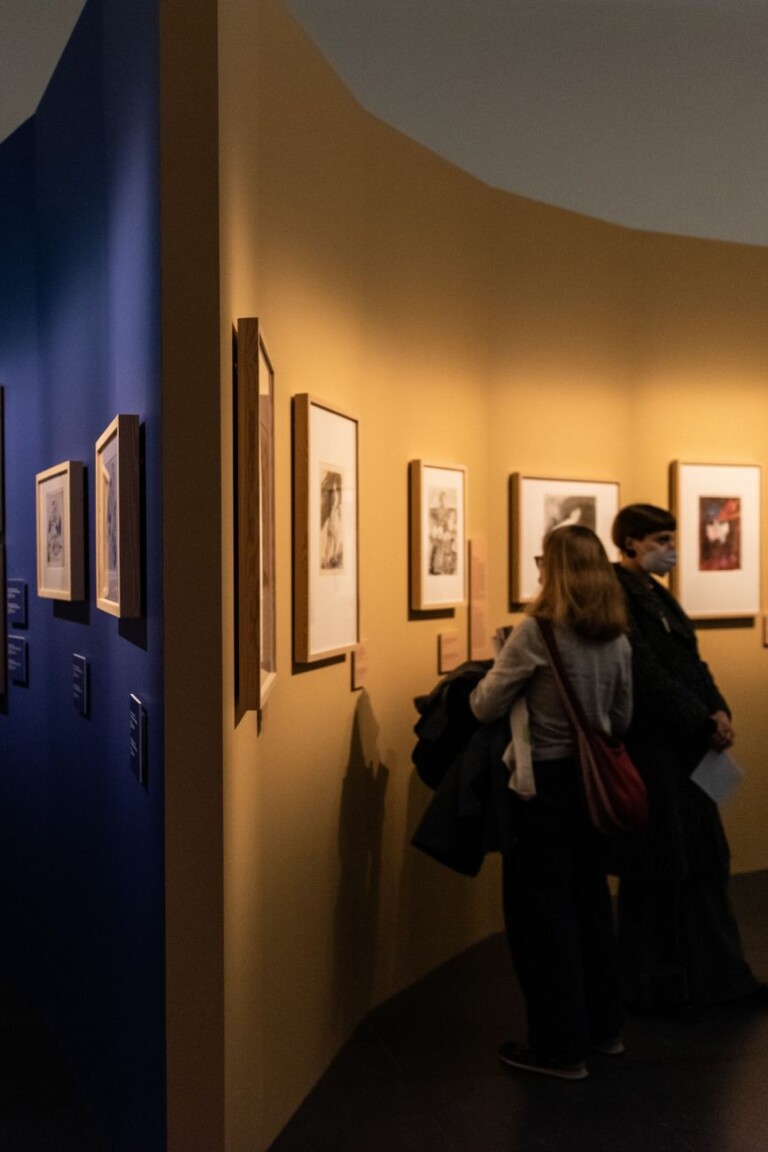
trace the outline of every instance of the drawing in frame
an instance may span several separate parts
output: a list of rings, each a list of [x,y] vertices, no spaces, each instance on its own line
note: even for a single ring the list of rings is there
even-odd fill
[[[409,463],[410,569],[411,609],[425,611],[454,607],[466,601],[466,468],[462,466],[435,464],[416,459]]]
[[[294,659],[299,663],[311,663],[347,652],[359,644],[358,455],[359,428],[357,419],[306,393],[293,397],[294,471]]]
[[[134,414],[117,415],[98,439],[95,448],[95,486],[96,604],[99,609],[119,618],[135,618],[141,615],[140,534],[139,449],[139,416]]]
[[[754,617],[760,612],[760,467],[755,465],[691,464],[675,461],[670,465],[670,492],[672,509],[677,519],[678,564],[672,573],[671,587],[686,612],[694,619],[721,619]]]
[[[81,601],[85,596],[84,541],[83,466],[80,461],[66,461],[36,474],[37,593],[39,597],[68,601]]]
[[[539,591],[539,576],[536,557],[541,554],[544,537],[553,529],[571,523],[579,523],[592,529],[600,538],[610,559],[615,559],[617,554],[611,539],[612,524],[619,508],[619,486],[618,482],[535,477],[514,473],[510,479],[510,603],[515,606],[532,600]]]
[[[258,318],[239,318],[237,324],[237,470],[238,658],[238,714],[263,708],[276,680],[276,571],[275,526],[274,399],[274,373]]]

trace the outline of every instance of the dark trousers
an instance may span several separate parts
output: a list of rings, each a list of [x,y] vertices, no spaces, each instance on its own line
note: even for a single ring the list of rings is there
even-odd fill
[[[684,879],[656,881],[633,875],[622,878],[618,903],[618,935],[625,999],[633,1008],[662,1010],[687,1005],[698,1007],[727,1002],[748,994],[757,986],[757,981],[745,959],[738,927],[728,898],[728,867],[724,865],[701,875],[690,875]]]
[[[505,926],[513,960],[527,1008],[529,1046],[541,1057],[577,1062],[586,1056],[591,1042],[606,1041],[618,1035],[622,1022],[622,1013],[612,909],[605,867],[605,839],[589,825],[582,806],[577,766],[572,759],[534,763],[537,796],[526,802],[510,792],[510,802],[514,807],[514,843],[504,856],[503,869]]]

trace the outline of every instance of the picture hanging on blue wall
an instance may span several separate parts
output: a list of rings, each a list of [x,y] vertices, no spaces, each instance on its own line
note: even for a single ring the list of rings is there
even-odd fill
[[[115,417],[96,442],[95,456],[96,572],[96,602],[99,609],[118,617],[138,617],[141,613],[140,548],[139,419],[135,414],[122,414]]]
[[[78,461],[65,461],[36,475],[37,535],[37,594],[41,597],[71,601],[83,600],[85,594],[84,541],[83,464]]]

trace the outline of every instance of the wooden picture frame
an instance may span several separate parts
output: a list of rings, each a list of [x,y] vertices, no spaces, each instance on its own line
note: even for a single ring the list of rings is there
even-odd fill
[[[617,551],[611,540],[612,525],[619,508],[619,484],[615,482],[525,476],[515,472],[510,478],[510,604],[514,606],[531,601],[539,591],[539,574],[535,557],[541,554],[544,537],[555,528],[566,523],[581,523],[593,529],[601,540],[610,559],[616,559]]]
[[[756,465],[692,464],[675,461],[670,466],[670,503],[677,520],[678,563],[671,575],[671,588],[686,612],[694,619],[754,618],[760,611],[760,502],[761,480],[760,467]]]
[[[95,490],[96,604],[99,609],[119,618],[134,618],[141,615],[140,528],[139,420],[138,414],[118,414],[95,443]]]
[[[411,609],[421,611],[454,607],[466,601],[466,470],[465,466],[434,464],[415,459],[409,463],[410,574]]]
[[[275,458],[274,411],[274,372],[257,318],[239,318],[237,324],[237,455],[238,703],[238,713],[263,708],[275,682],[277,670],[276,630]]]
[[[358,452],[359,428],[357,419],[306,393],[293,397],[294,473],[294,657],[297,663],[311,663],[344,653],[359,644]]]
[[[79,601],[85,597],[83,465],[78,461],[66,461],[36,474],[37,596],[66,601]]]

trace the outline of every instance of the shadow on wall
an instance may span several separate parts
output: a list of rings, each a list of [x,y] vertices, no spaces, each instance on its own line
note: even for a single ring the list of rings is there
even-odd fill
[[[346,1032],[355,1026],[372,1005],[378,922],[382,840],[386,793],[390,772],[378,759],[376,749],[379,729],[367,693],[363,692],[358,703],[353,726],[349,763],[342,790],[338,843],[340,862],[340,880],[335,912],[334,1004],[339,1022]]]
[[[481,876],[473,878],[464,876],[439,863],[413,846],[411,840],[432,796],[432,792],[419,777],[412,765],[410,772],[399,898],[398,921],[399,926],[395,974],[396,984],[409,984],[466,947],[473,938],[498,929],[501,903],[498,857],[490,856],[484,863]],[[418,719],[414,710],[413,723]]]

